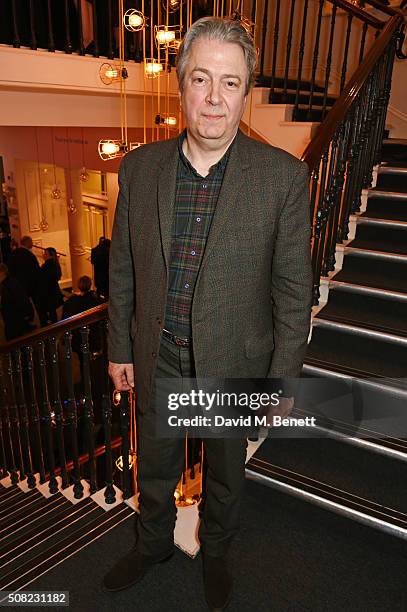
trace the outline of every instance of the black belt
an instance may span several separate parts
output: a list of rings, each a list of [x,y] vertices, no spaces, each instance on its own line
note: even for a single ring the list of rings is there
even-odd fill
[[[188,337],[180,337],[165,329],[162,329],[162,335],[174,344],[181,347],[186,347],[190,346],[192,340]]]

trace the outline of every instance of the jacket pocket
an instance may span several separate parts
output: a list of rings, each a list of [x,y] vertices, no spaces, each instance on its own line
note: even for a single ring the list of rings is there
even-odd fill
[[[254,336],[250,338],[245,341],[245,353],[248,358],[254,358],[261,355],[269,353],[273,350],[274,346],[273,332],[271,331],[264,335],[258,336]]]

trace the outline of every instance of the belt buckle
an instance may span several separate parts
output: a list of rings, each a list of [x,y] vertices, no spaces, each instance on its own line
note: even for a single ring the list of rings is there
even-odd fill
[[[182,347],[187,347],[189,344],[188,340],[175,336],[174,335],[174,340],[176,345]]]

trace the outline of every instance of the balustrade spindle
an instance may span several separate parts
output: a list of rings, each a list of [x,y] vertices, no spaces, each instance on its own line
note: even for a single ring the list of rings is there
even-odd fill
[[[363,60],[366,41],[366,37],[368,28],[368,23],[365,22],[363,25],[362,31],[360,48],[359,57],[359,64],[361,64]]]
[[[302,26],[300,43],[299,50],[299,59],[296,90],[295,103],[293,113],[293,120],[295,121],[298,117],[298,111],[300,91],[302,75],[302,71],[304,55],[305,47],[305,39],[306,33],[307,17],[309,0],[305,0],[304,5]]]
[[[105,374],[102,378],[101,382],[102,388],[102,416],[104,432],[105,452],[105,481],[106,487],[104,494],[106,503],[109,504],[116,502],[116,495],[113,483],[113,459],[111,442],[112,440],[112,409],[111,404],[110,381],[108,373],[107,341],[108,325],[108,321],[106,320],[100,323],[102,334],[103,370]]]
[[[323,258],[321,268],[321,272],[323,276],[328,276],[330,269],[331,258],[330,243],[331,237],[334,230],[333,226],[333,222],[335,199],[335,182],[337,159],[337,148],[338,150],[337,134],[335,134],[331,143],[328,160],[327,183],[325,193],[324,207],[326,212],[326,223]]]
[[[20,349],[14,349],[12,352],[13,378],[15,387],[16,402],[19,419],[20,427],[22,463],[25,467],[25,473],[27,477],[27,484],[30,489],[35,488],[36,484],[36,480],[33,471],[33,466],[32,455],[29,431],[29,421],[27,408],[24,395],[24,387],[22,375],[21,356]]]
[[[127,499],[131,496],[130,483],[130,468],[129,461],[130,443],[129,439],[130,423],[130,397],[128,392],[120,392],[120,402],[119,406],[120,414],[120,425],[122,441],[121,450],[122,461],[121,484],[123,495],[123,499]]]
[[[311,183],[312,185],[310,198],[311,202],[313,237],[312,238],[312,259],[313,281],[313,304],[318,306],[320,294],[319,290],[320,282],[320,276],[319,271],[316,266],[320,235],[320,215],[318,215],[317,206],[317,198],[319,179],[320,161],[319,161],[313,171],[311,177]]]
[[[15,394],[13,375],[11,353],[5,353],[3,362],[6,380],[7,400],[9,411],[11,433],[10,434],[11,446],[14,450],[14,463],[18,466],[19,476],[16,471],[17,479],[12,483],[14,484],[20,480],[25,480],[25,472],[22,452],[20,432],[20,425],[18,411]]]
[[[340,213],[343,189],[344,185],[346,165],[346,158],[350,128],[350,121],[347,119],[342,123],[338,131],[338,153],[337,157],[338,161],[335,171],[334,194],[334,204],[333,227],[333,231],[331,235],[331,240],[329,248],[331,254],[330,257],[329,271],[333,271],[335,268],[336,258],[335,260],[336,246],[338,239],[339,217]]]
[[[354,174],[353,170],[356,156],[356,145],[355,147],[359,110],[359,105],[357,101],[354,107],[351,111],[349,116],[350,128],[348,147],[349,151],[348,158],[345,187],[343,198],[343,205],[341,211],[338,233],[338,240],[342,242],[347,239],[348,233],[348,223],[351,187],[352,179]]]
[[[280,0],[277,0],[276,4],[275,13],[274,33],[273,48],[273,59],[272,63],[271,84],[270,89],[269,102],[272,103],[275,85],[276,74],[277,60],[278,44],[279,32],[280,10]]]
[[[268,6],[269,0],[265,0],[264,4],[263,21],[262,31],[261,44],[260,64],[259,68],[260,72],[260,78],[264,77],[264,60],[265,56],[266,40],[268,20]]]
[[[363,93],[361,97],[361,109],[362,107],[361,119],[358,142],[358,153],[354,173],[353,188],[351,202],[351,213],[357,213],[360,209],[361,202],[360,198],[362,189],[363,170],[366,152],[367,137],[369,126],[369,105],[371,96],[372,84],[372,73],[368,79],[363,89]]]
[[[12,0],[12,11],[13,33],[13,47],[18,48],[21,46],[21,41],[19,33],[18,22],[18,12],[17,7],[16,0]]]
[[[322,115],[322,121],[326,114],[326,110],[328,91],[332,60],[332,53],[334,38],[335,30],[335,26],[337,7],[335,2],[332,10],[329,43],[326,65],[326,70],[324,88],[323,102]]]
[[[52,11],[51,0],[47,0],[47,14],[48,36],[48,49],[51,53],[55,51],[55,45],[53,28],[52,17]]]
[[[35,7],[34,0],[29,0],[29,9],[30,31],[30,47],[33,51],[37,49],[37,42],[35,22]]]
[[[342,67],[341,74],[340,89],[341,94],[345,85],[347,69],[348,57],[350,40],[352,27],[353,15],[349,13],[347,20],[347,27],[345,44],[344,51]]]
[[[77,3],[77,12],[78,34],[78,51],[79,55],[83,56],[85,53],[84,45],[83,40],[83,33],[82,12],[82,2],[79,0]]]
[[[44,483],[46,479],[45,473],[45,469],[43,452],[41,436],[40,417],[39,407],[37,401],[34,377],[33,354],[33,350],[32,346],[26,346],[24,349],[24,354],[26,363],[27,375],[27,397],[29,416],[29,420],[31,423],[31,428],[35,461],[35,465],[40,475],[40,484]]]
[[[395,36],[387,48],[384,58],[385,65],[384,88],[381,98],[380,115],[380,121],[378,125],[376,145],[376,154],[375,163],[379,163],[382,144],[383,134],[384,133],[387,110],[390,97],[391,85],[395,53],[397,41],[396,36]]]
[[[291,8],[290,13],[289,26],[287,38],[286,59],[285,66],[284,81],[282,101],[285,102],[287,101],[287,92],[288,80],[289,68],[291,53],[292,44],[293,26],[295,8],[296,0],[291,0]]]
[[[89,326],[82,326],[80,329],[82,357],[82,381],[84,389],[83,403],[85,427],[87,434],[87,439],[89,454],[89,469],[90,489],[91,495],[97,491],[95,452],[95,438],[94,415],[92,393],[90,360],[89,339]]]
[[[254,25],[256,21],[257,0],[252,0],[251,11],[251,21]]]
[[[325,205],[326,201],[326,192],[327,170],[329,150],[329,144],[321,158],[321,163],[320,178],[317,209],[318,229],[318,235],[319,237],[317,245],[318,247],[316,257],[316,268],[318,272],[318,287],[319,285],[319,279],[321,275],[324,253],[325,247],[325,240],[327,221],[327,210]],[[319,292],[319,286],[318,288],[318,294]]]
[[[18,474],[15,466],[14,453],[12,444],[10,420],[8,408],[5,396],[6,387],[3,373],[0,367],[0,432],[1,454],[1,461],[0,472],[1,478],[6,478],[8,475],[8,468],[10,472],[11,480],[14,485],[18,480]]]
[[[99,53],[98,32],[98,27],[97,12],[95,4],[93,2],[92,8],[93,30],[94,37],[93,44],[94,42],[93,56],[95,57],[99,57]]]
[[[324,4],[324,0],[319,0],[319,5],[317,23],[316,38],[314,48],[311,80],[309,105],[307,113],[307,120],[312,121],[312,116],[313,96],[315,88],[315,83],[319,52],[320,36],[321,30],[322,16]]]
[[[64,0],[64,14],[65,20],[64,18],[65,26],[65,45],[64,49],[66,54],[71,54],[73,49],[72,44],[71,38],[70,21],[69,4],[69,0]]]
[[[53,414],[55,415],[55,425],[57,448],[62,480],[62,489],[67,488],[69,484],[64,439],[64,425],[63,412],[60,394],[60,383],[58,359],[57,342],[56,337],[52,336],[48,339],[49,359],[50,366],[49,370],[50,380],[50,402]]]
[[[67,391],[67,397],[65,401],[67,415],[66,420],[70,427],[71,452],[73,464],[73,470],[71,473],[71,477],[73,484],[74,499],[82,499],[84,490],[81,480],[78,446],[78,430],[77,409],[74,388],[72,354],[71,335],[71,331],[64,332],[64,340],[63,347],[65,368]]]
[[[51,494],[58,493],[58,482],[55,475],[55,461],[54,446],[51,407],[49,400],[46,373],[46,364],[44,346],[44,342],[40,340],[37,344],[38,369],[39,373],[38,383],[41,399],[40,403],[41,407],[41,419],[44,424],[44,430],[47,451],[46,455],[48,468],[50,477],[49,482],[49,490]]]

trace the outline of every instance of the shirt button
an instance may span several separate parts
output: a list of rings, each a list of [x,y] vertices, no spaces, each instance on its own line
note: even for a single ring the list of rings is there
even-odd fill
[[[192,254],[194,256],[196,253],[193,249],[191,252],[191,256]]]
[[[207,189],[208,186],[207,183],[202,183],[202,187],[203,189]]]
[[[188,289],[190,287],[189,283],[185,283],[184,288]]]
[[[196,220],[198,223],[202,220],[201,219],[200,217],[197,217]]]

